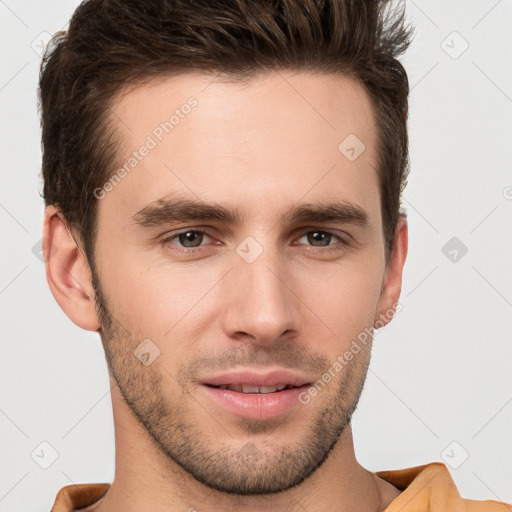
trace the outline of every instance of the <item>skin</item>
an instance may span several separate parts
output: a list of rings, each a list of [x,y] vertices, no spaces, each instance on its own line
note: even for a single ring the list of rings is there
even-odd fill
[[[370,358],[370,342],[305,405],[299,404],[274,420],[248,420],[223,410],[205,394],[197,380],[206,375],[233,368],[266,369],[284,367],[304,373],[316,382],[364,330],[379,320],[385,325],[399,299],[407,247],[407,223],[402,217],[397,227],[392,258],[386,265],[377,170],[376,130],[371,101],[361,85],[345,77],[310,73],[274,72],[242,84],[213,81],[213,76],[193,72],[124,90],[111,106],[121,138],[120,159],[122,163],[170,113],[193,95],[199,104],[118,184],[99,201],[97,242],[94,256],[98,286],[93,286],[91,269],[56,208],[50,205],[45,212],[46,267],[49,286],[62,309],[77,326],[100,333],[109,368],[116,443],[115,477],[107,494],[86,511],[263,511],[381,511],[401,492],[361,466],[355,457],[350,420],[362,390]],[[184,222],[145,227],[136,224],[132,216],[165,195],[175,194],[238,209],[244,220],[233,225],[213,220]],[[369,220],[366,226],[335,222],[286,224],[279,216],[297,204],[346,200],[364,209]],[[349,161],[337,147],[352,132],[367,146],[357,160]],[[240,257],[235,248],[249,235],[259,242],[264,251],[250,264]],[[133,353],[143,339],[150,339],[161,354],[147,367]],[[204,229],[208,235],[177,239],[162,240],[182,231]],[[311,231],[331,230],[337,236],[313,238]],[[188,254],[179,251],[198,244],[200,249]]]

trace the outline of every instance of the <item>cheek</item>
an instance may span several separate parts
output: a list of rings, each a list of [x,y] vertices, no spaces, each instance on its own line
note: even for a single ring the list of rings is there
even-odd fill
[[[357,335],[373,325],[380,295],[382,276],[378,261],[371,261],[375,258],[360,255],[360,259],[348,260],[332,265],[327,269],[320,273],[316,271],[308,274],[302,273],[301,278],[302,295],[309,298],[305,301],[328,328],[337,350],[351,342]]]
[[[185,313],[189,301],[186,295],[190,293],[190,289],[183,289],[181,280],[177,275],[172,279],[167,279],[161,275],[157,276],[150,272],[139,272],[127,266],[126,271],[121,273],[121,267],[109,280],[110,301],[121,318],[130,326],[130,330],[143,336],[158,339],[162,338],[178,321]]]
[[[188,347],[194,344],[189,338],[193,335],[195,327],[205,322],[204,315],[211,307],[209,290],[217,284],[226,270],[214,265],[200,266],[199,262],[193,262],[189,265],[150,257],[142,251],[126,250],[118,257],[113,257],[116,251],[102,250],[100,256],[102,263],[100,279],[112,313],[136,338],[148,338],[154,341],[163,352],[168,345],[178,350],[181,342]],[[175,342],[179,337],[180,343]]]

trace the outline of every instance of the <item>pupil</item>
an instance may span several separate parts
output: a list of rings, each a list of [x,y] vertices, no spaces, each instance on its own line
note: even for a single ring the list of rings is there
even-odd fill
[[[328,243],[323,243],[320,245],[328,245],[329,239],[328,237],[330,236],[329,234],[322,232],[315,231],[310,233],[309,238],[310,236],[309,242],[313,241],[320,242],[326,242]],[[318,234],[322,238],[323,236],[323,239],[319,239],[315,238]]]
[[[192,232],[189,232],[183,233],[179,235],[180,243],[188,247],[195,247],[199,245],[200,245],[201,239],[201,234],[196,232],[190,231]],[[187,242],[192,242],[193,244],[194,245],[187,245],[186,241]],[[196,243],[194,244],[194,238],[196,238]],[[186,237],[184,241],[182,237]]]

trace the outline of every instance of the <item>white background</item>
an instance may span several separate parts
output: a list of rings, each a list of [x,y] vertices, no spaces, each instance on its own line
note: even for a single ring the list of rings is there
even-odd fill
[[[368,380],[353,421],[357,458],[369,471],[395,469],[445,460],[463,497],[512,502],[512,340],[509,320],[512,316],[512,66],[512,0],[417,0],[406,2],[408,15],[417,30],[415,40],[403,61],[411,80],[410,122],[411,174],[404,198],[409,217],[410,247],[405,270],[401,313],[376,336]],[[36,101],[40,40],[66,26],[78,1],[0,0],[0,134],[1,158],[0,216],[1,236],[0,299],[0,512],[48,511],[60,487],[79,482],[111,482],[114,474],[114,432],[106,363],[98,335],[78,329],[60,310],[47,287],[43,264],[31,250],[40,240],[44,206],[40,195],[40,132]],[[454,236],[469,249],[453,263],[441,249]],[[34,451],[51,458],[51,450],[41,442],[48,442],[58,453],[58,458],[47,470],[40,467],[32,457]]]

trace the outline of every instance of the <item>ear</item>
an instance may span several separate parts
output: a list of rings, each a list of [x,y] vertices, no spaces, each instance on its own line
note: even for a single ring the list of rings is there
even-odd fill
[[[374,327],[379,328],[383,327],[391,321],[395,312],[401,309],[399,302],[402,284],[402,275],[408,248],[408,231],[407,220],[405,216],[401,215],[396,228],[393,249],[390,261],[388,265],[378,306]]]
[[[100,324],[96,312],[90,269],[85,255],[82,250],[78,248],[61,214],[55,206],[49,206],[45,209],[42,246],[45,262],[46,276],[50,289],[58,304],[70,319],[81,328],[92,331],[98,331]]]

